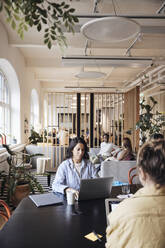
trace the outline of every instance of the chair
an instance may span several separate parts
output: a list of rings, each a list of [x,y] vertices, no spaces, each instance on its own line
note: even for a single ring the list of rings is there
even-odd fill
[[[2,229],[3,225],[8,221],[11,215],[11,212],[9,207],[5,201],[0,199],[0,206],[1,208],[1,206],[4,207],[5,211],[0,208],[0,216],[1,218],[2,216],[0,223],[0,229]]]
[[[133,181],[134,177],[138,177],[137,171],[137,167],[133,167],[129,169],[128,174],[128,178],[129,184],[133,184]],[[135,174],[132,174],[133,170]]]
[[[126,183],[130,182],[128,180],[128,171],[132,168],[136,166],[136,161],[118,161],[112,160],[110,161],[103,161],[101,164],[100,177],[105,177],[112,176],[114,177],[114,181],[118,181]]]

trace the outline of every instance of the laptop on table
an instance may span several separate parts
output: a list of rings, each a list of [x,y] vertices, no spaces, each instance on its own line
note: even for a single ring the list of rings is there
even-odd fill
[[[111,189],[112,187],[113,177],[107,177],[103,178],[99,178],[87,179],[82,179],[80,183],[80,186],[79,197],[78,201],[84,200],[97,199],[110,197]]]

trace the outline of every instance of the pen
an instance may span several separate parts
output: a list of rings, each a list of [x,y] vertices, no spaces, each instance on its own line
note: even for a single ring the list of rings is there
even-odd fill
[[[97,233],[96,234],[95,230],[93,230],[94,235],[96,236],[100,243],[102,241],[99,237]]]

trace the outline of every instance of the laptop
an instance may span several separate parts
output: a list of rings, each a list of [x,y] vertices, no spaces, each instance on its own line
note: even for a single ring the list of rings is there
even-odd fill
[[[79,197],[78,201],[85,200],[93,199],[106,198],[110,196],[112,186],[113,178],[114,177],[104,177],[106,178],[102,178],[86,179],[82,179],[80,183],[80,186]]]
[[[29,197],[34,203],[37,207],[39,207],[57,204],[62,204],[63,202],[59,197],[54,194],[56,193],[51,192],[49,193],[39,194],[29,195]]]

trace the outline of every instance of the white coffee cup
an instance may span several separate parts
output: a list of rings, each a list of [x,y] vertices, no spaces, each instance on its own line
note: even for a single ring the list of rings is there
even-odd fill
[[[75,201],[75,193],[71,191],[67,191],[66,195],[67,199],[67,204],[70,205],[74,205]]]

